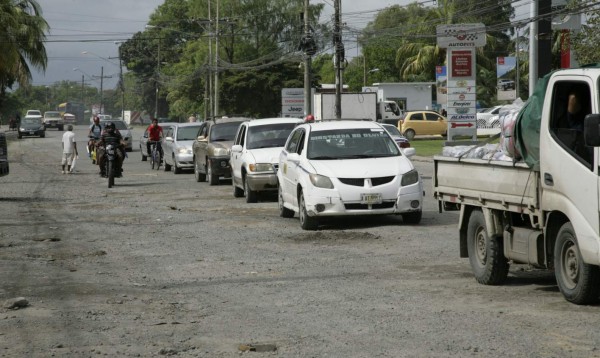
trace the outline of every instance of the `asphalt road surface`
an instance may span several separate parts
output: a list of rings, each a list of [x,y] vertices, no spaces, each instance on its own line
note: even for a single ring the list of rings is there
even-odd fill
[[[131,356],[230,357],[247,356],[312,357],[600,357],[600,306],[577,306],[564,301],[551,272],[533,270],[526,266],[512,266],[506,286],[482,286],[473,279],[467,259],[458,258],[457,212],[439,214],[431,193],[432,161],[416,157],[414,163],[424,178],[427,194],[422,224],[404,225],[400,216],[331,219],[317,232],[302,231],[298,219],[279,218],[275,196],[263,196],[257,205],[234,198],[231,182],[224,179],[219,187],[195,182],[192,173],[177,174],[150,169],[150,163],[141,161],[137,140],[124,165],[124,175],[111,190],[85,155],[86,126],[75,128],[81,155],[73,175],[60,174],[61,132],[48,130],[46,138],[11,139],[9,146],[10,175],[0,179],[0,345],[0,357],[127,357]],[[135,139],[139,139],[143,129],[136,128]]]

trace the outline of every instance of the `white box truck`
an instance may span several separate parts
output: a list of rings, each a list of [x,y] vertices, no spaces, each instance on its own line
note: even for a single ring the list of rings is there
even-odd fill
[[[598,301],[600,292],[600,180],[599,174],[600,122],[600,68],[582,68],[556,71],[545,77],[520,113],[515,125],[514,140],[523,160],[514,162],[497,160],[470,159],[434,156],[433,196],[439,201],[440,210],[460,209],[458,228],[460,257],[468,257],[474,275],[479,284],[500,285],[507,278],[510,263],[523,264],[538,268],[554,270],[558,288],[567,300],[576,304],[588,304]],[[580,123],[572,123],[573,113],[569,104],[572,93],[580,93]]]

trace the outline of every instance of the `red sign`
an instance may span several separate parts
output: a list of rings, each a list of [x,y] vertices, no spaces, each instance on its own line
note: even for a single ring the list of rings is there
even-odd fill
[[[451,124],[451,128],[464,127],[471,127],[475,125],[472,123],[462,123],[452,122]]]
[[[458,51],[454,50],[456,51],[452,51],[451,59],[452,63],[452,77],[472,77],[472,52],[467,50],[468,51]]]
[[[498,65],[503,65],[505,64],[505,60],[504,57],[498,57]]]

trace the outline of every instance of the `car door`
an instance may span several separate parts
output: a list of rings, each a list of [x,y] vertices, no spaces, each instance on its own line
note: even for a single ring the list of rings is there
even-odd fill
[[[204,173],[206,173],[206,164],[207,153],[208,139],[211,123],[208,122],[200,129],[198,134],[198,138],[195,143],[196,145],[196,150],[194,153],[196,159],[200,165],[198,169]]]
[[[425,112],[425,121],[427,125],[427,129],[428,133],[423,133],[426,134],[433,135],[437,135],[446,133],[447,129],[447,125],[445,120],[439,114],[432,112]]]
[[[283,150],[280,155],[279,169],[282,173],[281,177],[284,181],[279,185],[282,185],[282,192],[284,201],[291,204],[295,207],[298,206],[296,190],[300,168],[300,156],[303,152],[305,135],[306,132],[304,128],[298,128],[290,134],[290,139]]]
[[[176,134],[176,128],[170,127],[166,132],[162,142],[162,146],[164,154],[163,158],[165,162],[165,163],[172,164],[173,143],[173,139]]]
[[[585,147],[583,137],[583,133],[570,124],[567,116],[568,100],[569,95],[576,87],[579,91],[582,116],[593,113],[599,113],[600,108],[597,97],[593,95],[596,84],[591,78],[580,76],[573,78],[556,76],[548,84],[548,88],[552,88],[552,94],[545,99],[542,117],[551,116],[547,126],[542,119],[542,127],[540,133],[540,167],[542,187],[544,191],[542,206],[548,210],[557,210],[565,213],[572,222],[580,241],[580,249],[588,252],[592,251],[597,255],[597,244],[592,237],[597,234],[600,226],[598,201],[599,193],[599,175],[598,148]],[[550,107],[551,111],[545,112]],[[591,231],[596,232],[592,236]],[[587,240],[587,244],[582,243]]]
[[[232,179],[236,185],[242,186],[242,168],[244,161],[244,154],[246,151],[245,141],[247,130],[247,125],[248,124],[244,123],[239,126],[233,145],[238,145],[242,147],[242,150],[234,152],[232,149],[231,154],[230,163],[232,170]]]
[[[425,125],[424,114],[421,112],[415,112],[411,115],[410,120],[410,122],[409,127],[413,129],[417,135],[427,134],[426,127],[425,129],[424,123]]]

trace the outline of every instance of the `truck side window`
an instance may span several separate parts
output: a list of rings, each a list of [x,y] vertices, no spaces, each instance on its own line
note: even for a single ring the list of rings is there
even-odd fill
[[[583,120],[585,116],[591,113],[591,92],[589,87],[586,82],[566,81],[556,82],[553,94],[553,107],[551,114],[550,129],[558,143],[570,153],[574,157],[585,165],[591,168],[593,156],[592,148],[585,146],[583,136]]]

